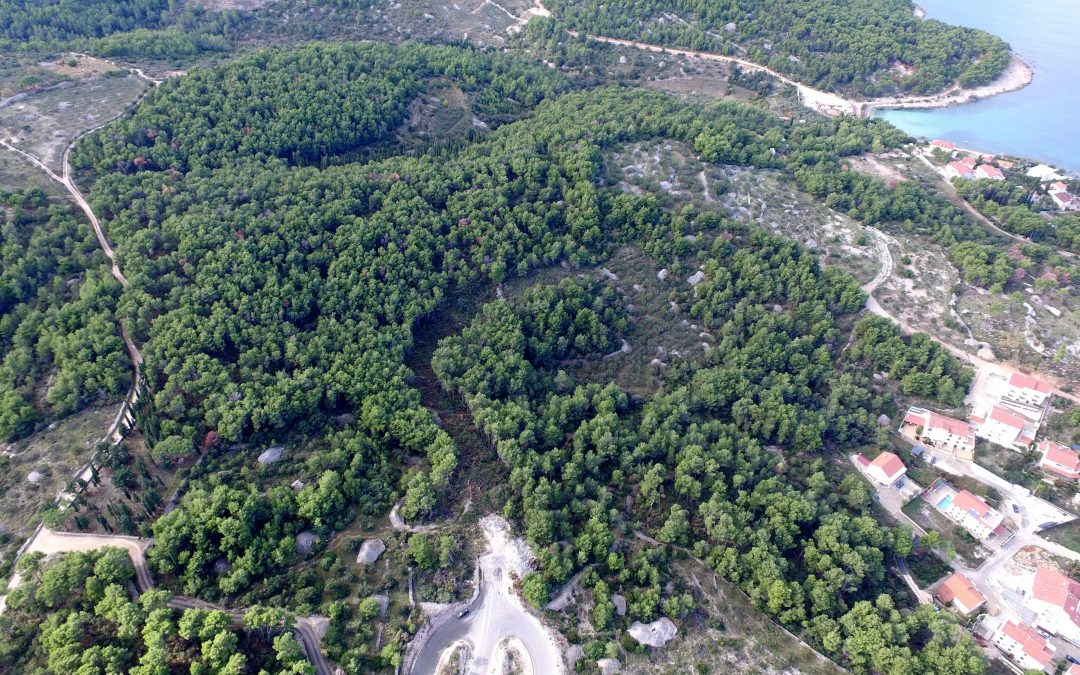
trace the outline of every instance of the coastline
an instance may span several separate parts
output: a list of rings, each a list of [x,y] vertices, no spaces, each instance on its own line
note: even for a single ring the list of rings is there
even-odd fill
[[[1033,68],[1013,53],[1009,64],[999,77],[985,85],[969,89],[965,89],[957,87],[935,95],[919,97],[888,97],[861,102],[861,114],[870,118],[876,110],[895,109],[924,109],[941,108],[964,104],[991,97],[1020,90],[1029,85],[1034,79]]]

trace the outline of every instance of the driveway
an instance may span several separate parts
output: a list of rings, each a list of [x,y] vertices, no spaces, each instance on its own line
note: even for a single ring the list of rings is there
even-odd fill
[[[444,651],[461,640],[471,646],[471,658],[465,675],[488,675],[492,670],[498,645],[507,638],[517,637],[524,646],[532,666],[524,671],[538,675],[554,675],[566,673],[560,651],[548,631],[537,618],[527,611],[513,591],[513,583],[509,572],[516,567],[515,563],[502,554],[500,545],[492,545],[492,551],[479,558],[480,574],[480,592],[464,618],[453,617],[438,626],[422,646],[409,672],[416,675],[430,675],[434,673]]]
[[[903,477],[901,487],[884,486],[867,476],[854,455],[849,458],[853,464],[867,479],[875,491],[879,503],[899,522],[911,525],[917,534],[926,535],[925,530],[907,516],[902,510],[905,503],[921,492],[923,488],[909,478]]]

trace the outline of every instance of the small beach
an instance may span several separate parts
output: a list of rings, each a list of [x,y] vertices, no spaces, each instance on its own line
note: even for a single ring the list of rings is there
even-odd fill
[[[919,100],[899,101],[892,105],[875,102],[870,107],[873,114],[888,120],[912,135],[944,139],[965,147],[978,148],[987,152],[1027,157],[1055,165],[1074,173],[1080,172],[1080,137],[1075,128],[1076,111],[1080,109],[1080,50],[1076,46],[1075,36],[1080,34],[1080,3],[1057,0],[920,0],[919,4],[931,19],[983,29],[1008,41],[1022,65],[1014,62],[998,80],[959,97],[954,94],[935,102],[933,106],[921,105]],[[972,93],[976,101],[968,102]]]

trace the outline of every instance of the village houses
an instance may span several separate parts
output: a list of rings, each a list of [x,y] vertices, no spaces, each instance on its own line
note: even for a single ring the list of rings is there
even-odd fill
[[[892,486],[897,484],[906,473],[906,468],[901,460],[896,454],[889,452],[883,452],[865,468],[867,475],[875,481],[885,486]]]
[[[1009,655],[1015,663],[1025,670],[1035,670],[1049,673],[1054,671],[1053,660],[1054,647],[1034,630],[1028,626],[1008,621],[1000,627],[994,638],[994,644],[1003,652]]]
[[[971,422],[975,427],[976,436],[1003,447],[1021,451],[1028,449],[1034,441],[1038,426],[1029,421],[1023,416],[999,404],[992,407],[989,411],[973,412]]]
[[[1073,450],[1059,443],[1045,439],[1038,444],[1037,448],[1042,457],[1040,463],[1041,468],[1045,471],[1049,471],[1074,480],[1080,478],[1080,454]]]
[[[970,615],[985,605],[986,599],[975,587],[969,579],[962,573],[956,572],[939,585],[935,595],[944,605],[951,605],[957,611],[966,616]]]
[[[1037,570],[1033,580],[1028,602],[1030,609],[1037,613],[1036,625],[1073,642],[1080,642],[1080,582],[1075,581],[1054,569],[1044,567]]]
[[[951,453],[960,459],[973,459],[976,441],[975,433],[967,422],[959,420],[918,407],[911,407],[905,415],[904,424],[915,427],[913,431],[923,442]]]
[[[978,540],[983,540],[993,534],[1000,534],[1006,531],[1003,521],[1004,515],[967,490],[961,490],[952,496],[951,500],[939,505],[940,510],[963,527]]]

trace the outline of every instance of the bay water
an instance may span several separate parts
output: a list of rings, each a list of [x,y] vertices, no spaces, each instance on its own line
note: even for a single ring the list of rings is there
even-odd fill
[[[1034,69],[1034,82],[1021,90],[954,107],[924,110],[883,110],[876,113],[910,134],[948,140],[970,149],[1021,156],[1053,164],[1074,173],[1080,173],[1080,0],[917,0],[928,16],[952,24],[983,29],[1008,41],[1017,55]]]

